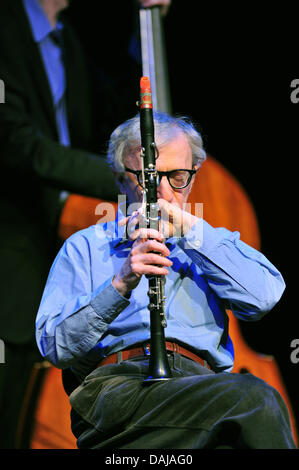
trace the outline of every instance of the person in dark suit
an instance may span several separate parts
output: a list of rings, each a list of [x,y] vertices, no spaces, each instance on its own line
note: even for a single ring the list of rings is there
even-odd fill
[[[129,98],[125,104],[112,94],[115,90],[110,84],[104,81],[99,84],[97,75],[98,96],[105,98],[105,103],[95,100],[91,92],[91,80],[81,44],[66,15],[62,20],[63,11],[69,6],[69,0],[2,0],[0,23],[0,77],[5,86],[5,103],[0,103],[0,121],[1,189],[0,278],[2,306],[0,316],[0,338],[5,347],[5,362],[0,364],[0,448],[14,448],[17,425],[33,363],[41,359],[35,341],[35,318],[50,266],[61,244],[57,234],[60,215],[69,192],[109,200],[117,200],[118,189],[109,167],[101,154],[112,129],[135,111],[135,95],[132,100],[132,108],[128,107]],[[162,4],[165,13],[170,4],[170,0],[139,0],[144,7]],[[124,97],[128,92],[117,90]],[[117,109],[113,109],[113,103],[118,103]]]
[[[116,201],[118,190],[106,161],[98,152],[99,147],[92,133],[93,127],[89,80],[80,46],[70,26],[57,21],[57,14],[67,5],[67,1],[3,0],[1,4],[0,31],[0,77],[5,85],[5,103],[0,105],[1,200],[0,269],[1,290],[0,337],[5,346],[5,362],[0,364],[0,413],[1,417],[0,448],[13,448],[17,423],[33,362],[40,359],[34,336],[34,323],[48,269],[59,246],[57,232],[60,214],[65,200],[69,192]]]

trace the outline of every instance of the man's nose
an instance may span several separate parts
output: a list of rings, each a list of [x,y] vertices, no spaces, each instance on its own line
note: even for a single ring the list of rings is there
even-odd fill
[[[172,189],[166,176],[164,175],[158,182],[159,184],[157,188],[157,197],[160,198],[167,200],[167,199],[172,197]]]

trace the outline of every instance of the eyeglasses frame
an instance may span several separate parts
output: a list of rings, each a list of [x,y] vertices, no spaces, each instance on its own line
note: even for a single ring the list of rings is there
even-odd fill
[[[197,170],[191,169],[174,169],[176,170],[166,171],[160,171],[156,170],[159,176],[159,180],[161,181],[162,177],[166,176],[168,181],[170,185],[173,189],[183,189],[187,187],[190,183],[194,174],[198,171]],[[178,171],[187,171],[189,174],[189,178],[187,184],[181,187],[176,187],[171,184],[170,179],[170,174]],[[134,170],[127,167],[125,167],[125,170],[135,175],[137,178],[138,183],[141,188],[143,188],[142,184],[140,183],[139,178],[142,173],[142,170]]]

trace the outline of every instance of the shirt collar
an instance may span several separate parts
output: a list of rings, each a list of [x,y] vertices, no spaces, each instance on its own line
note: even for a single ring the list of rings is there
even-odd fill
[[[39,42],[45,38],[49,33],[55,29],[51,25],[43,9],[37,0],[23,0],[24,7],[28,17],[31,26],[33,37],[36,42]],[[56,27],[58,29],[62,29],[63,25],[57,22]]]

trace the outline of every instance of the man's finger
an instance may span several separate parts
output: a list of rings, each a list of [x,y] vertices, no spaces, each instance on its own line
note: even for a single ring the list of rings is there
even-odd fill
[[[142,240],[155,239],[161,242],[165,241],[164,240],[162,233],[154,229],[141,228],[137,228],[131,235],[131,239],[134,240],[138,239]]]

